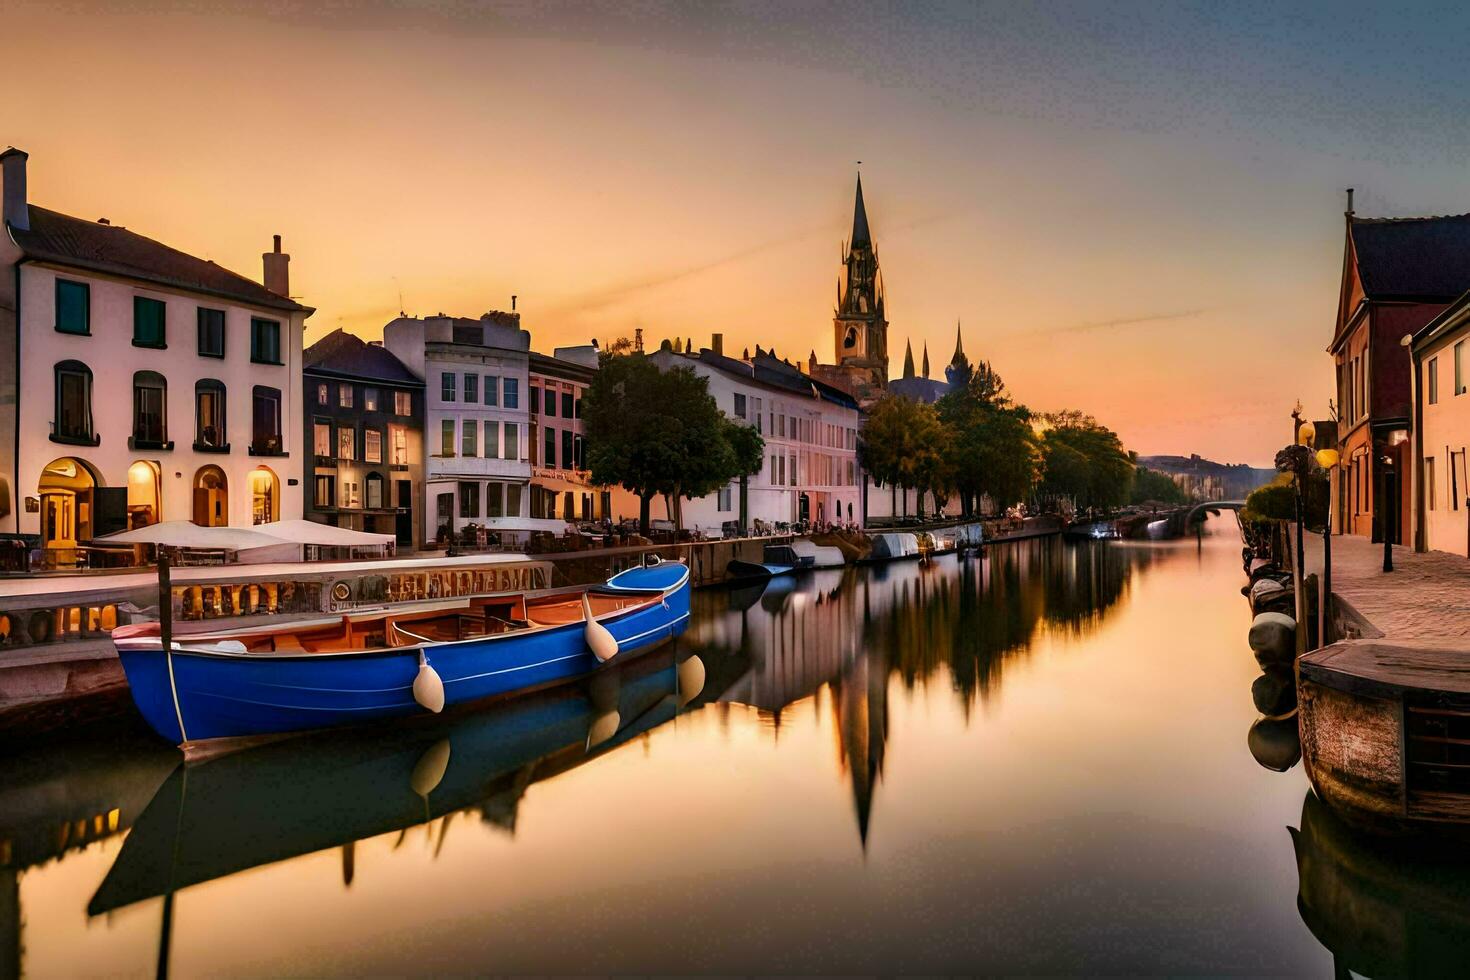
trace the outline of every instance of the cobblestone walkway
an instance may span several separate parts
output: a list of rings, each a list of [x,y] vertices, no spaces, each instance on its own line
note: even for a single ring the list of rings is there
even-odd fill
[[[1390,640],[1451,640],[1470,636],[1470,559],[1440,552],[1414,553],[1409,547],[1393,547],[1393,572],[1382,572],[1383,547],[1360,536],[1335,536],[1332,540],[1332,588]],[[1322,537],[1310,535],[1306,542],[1307,570],[1320,573],[1322,566]]]

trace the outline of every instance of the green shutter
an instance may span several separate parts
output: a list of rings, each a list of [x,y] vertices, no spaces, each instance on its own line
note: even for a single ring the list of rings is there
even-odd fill
[[[134,296],[134,343],[142,346],[165,347],[165,304],[161,301],[145,297]]]
[[[89,333],[89,286],[84,283],[56,279],[56,329],[60,332],[85,335]]]

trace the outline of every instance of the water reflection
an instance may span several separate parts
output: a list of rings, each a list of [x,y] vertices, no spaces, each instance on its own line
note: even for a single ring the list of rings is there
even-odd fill
[[[1332,954],[1337,975],[1390,976],[1464,976],[1470,940],[1470,865],[1454,846],[1395,845],[1353,834],[1312,791],[1308,791],[1302,809],[1300,830],[1292,830],[1299,875],[1298,911],[1309,930]]]

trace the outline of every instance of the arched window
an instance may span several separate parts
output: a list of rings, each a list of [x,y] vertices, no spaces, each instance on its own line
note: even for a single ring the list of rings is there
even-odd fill
[[[166,396],[167,384],[163,375],[152,371],[138,371],[133,375],[133,423],[130,449],[169,449],[173,447],[167,442],[166,421]]]
[[[193,493],[193,523],[208,527],[228,525],[228,490],[227,479],[222,468],[211,465],[200,468],[196,474]]]
[[[91,404],[92,388],[92,371],[80,361],[67,360],[55,364],[55,415],[52,441],[82,445],[97,445],[99,441],[94,433]]]
[[[849,326],[844,337],[844,349],[850,349],[855,347],[858,339],[858,332],[856,328]]]
[[[251,471],[248,477],[248,482],[252,505],[252,524],[257,525],[273,522],[279,520],[279,480],[275,473],[267,467],[260,467]]]
[[[127,516],[129,529],[136,528],[158,523],[161,519],[160,472],[157,463],[139,459],[128,468],[127,497]]]
[[[219,452],[229,452],[226,427],[226,388],[219,380],[205,378],[195,383],[195,405],[196,427],[194,447],[196,451]]]

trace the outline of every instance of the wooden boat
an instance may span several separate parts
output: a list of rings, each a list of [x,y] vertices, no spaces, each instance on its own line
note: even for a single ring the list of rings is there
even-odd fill
[[[1395,834],[1431,832],[1463,835],[1470,826],[1470,680],[1463,652],[1454,646],[1404,645],[1381,639],[1339,641],[1298,658],[1298,724],[1306,771],[1318,795],[1349,824],[1369,832]]]
[[[785,564],[748,562],[740,559],[732,559],[726,566],[726,580],[731,583],[752,583],[794,573],[796,566]]]
[[[656,645],[684,631],[690,611],[689,568],[680,562],[662,562],[623,571],[599,587],[538,597],[519,595],[476,598],[463,607],[414,611],[382,610],[274,627],[196,633],[174,639],[166,651],[157,622],[115,629],[113,637],[137,707],[154,730],[195,757],[265,737],[412,715],[542,687],[593,672],[601,661]]]

